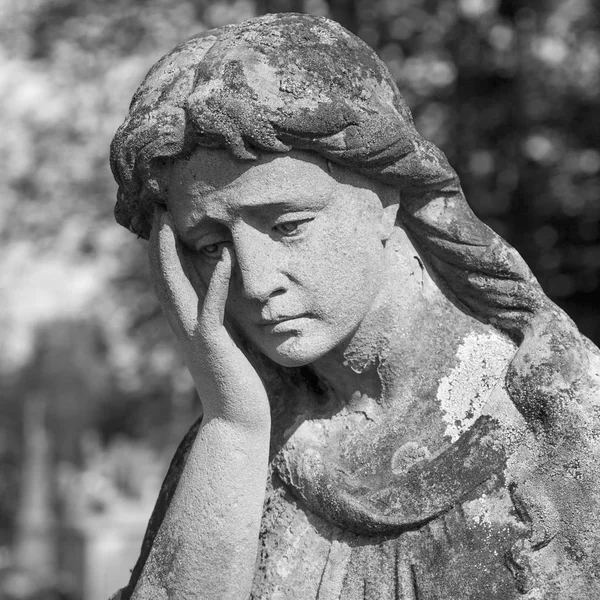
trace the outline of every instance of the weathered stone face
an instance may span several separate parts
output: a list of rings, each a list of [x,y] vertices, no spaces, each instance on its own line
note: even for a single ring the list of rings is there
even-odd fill
[[[117,220],[149,240],[156,287],[207,409],[203,425],[195,425],[176,456],[149,527],[142,553],[123,598],[295,598],[328,600],[382,598],[444,600],[600,598],[600,466],[600,353],[545,296],[518,253],[471,214],[456,176],[440,152],[415,132],[409,112],[384,66],[363,43],[330,21],[301,15],[272,15],[207,33],[182,44],[153,68],[133,99],[130,115],[113,142],[112,163],[120,187]],[[242,548],[230,549],[238,531],[247,532]],[[219,437],[217,425],[225,423],[229,437]],[[243,479],[257,465],[258,476]]]
[[[341,168],[330,166],[319,156],[302,152],[280,155],[264,155],[251,166],[235,160],[224,150],[199,149],[186,161],[176,162],[171,173],[167,206],[173,217],[180,238],[193,255],[193,262],[206,286],[224,245],[233,248],[236,259],[227,305],[227,315],[252,345],[278,364],[290,367],[306,366],[350,340],[381,297],[387,279],[392,276],[384,242],[390,237],[394,227],[398,195],[393,189]],[[377,191],[395,201],[385,208]]]

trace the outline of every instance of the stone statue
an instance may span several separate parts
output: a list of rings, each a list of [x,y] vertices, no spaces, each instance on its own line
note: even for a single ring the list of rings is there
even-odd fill
[[[463,196],[457,176],[439,150],[416,133],[409,110],[385,66],[363,42],[329,19],[280,13],[205,32],[180,45],[151,68],[112,144],[111,164],[119,187],[116,219],[148,242],[155,288],[204,404],[204,418],[190,429],[171,464],[128,587],[116,594],[122,599],[480,600],[600,598],[598,517],[600,513],[599,352],[547,297],[517,252],[473,215]]]

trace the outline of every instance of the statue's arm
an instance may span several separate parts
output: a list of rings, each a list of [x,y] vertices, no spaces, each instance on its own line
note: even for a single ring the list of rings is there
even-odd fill
[[[180,443],[171,461],[166,475],[164,479],[151,516],[148,523],[144,536],[139,557],[132,571],[128,585],[113,596],[109,600],[129,600],[139,580],[140,576],[170,503],[194,441],[202,422],[201,416],[190,428]]]
[[[254,571],[267,472],[270,429],[270,412],[267,396],[259,376],[229,335],[224,325],[224,311],[233,259],[227,248],[216,266],[207,290],[198,296],[201,286],[189,269],[184,269],[169,215],[162,210],[156,217],[150,242],[150,260],[155,286],[165,313],[180,342],[186,361],[203,401],[204,417],[193,439],[188,439],[176,460],[180,462],[178,482],[168,481],[164,495],[165,505],[158,506],[151,522],[142,553],[129,587],[124,592],[133,600],[154,600],[158,598],[247,599],[249,594]]]

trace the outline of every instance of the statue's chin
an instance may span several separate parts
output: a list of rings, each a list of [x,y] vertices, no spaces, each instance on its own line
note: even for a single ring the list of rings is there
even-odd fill
[[[299,367],[307,365],[314,362],[322,357],[334,348],[337,344],[326,336],[309,335],[303,332],[295,332],[286,334],[277,334],[276,339],[268,340],[273,343],[267,344],[261,344],[260,350],[273,361],[278,364],[285,367]]]
[[[314,344],[308,343],[302,339],[295,338],[288,340],[281,344],[275,349],[271,350],[267,355],[272,360],[278,364],[285,367],[300,367],[312,363],[326,354],[328,349],[321,350],[314,348]]]
[[[302,367],[321,359],[333,351],[346,346],[357,329],[356,321],[349,318],[342,322],[336,321],[332,322],[310,315],[265,325],[257,326],[240,325],[239,329],[242,336],[256,349],[275,363],[284,367]]]

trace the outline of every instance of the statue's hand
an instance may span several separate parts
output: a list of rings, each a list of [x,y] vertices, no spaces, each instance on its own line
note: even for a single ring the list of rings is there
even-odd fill
[[[154,222],[149,242],[149,257],[153,283],[164,313],[179,342],[186,362],[202,400],[205,419],[219,418],[245,426],[262,427],[269,423],[270,415],[267,395],[261,379],[244,353],[235,343],[225,325],[225,309],[229,288],[229,284],[235,258],[230,248],[225,247],[222,256],[215,266],[207,287],[202,283],[185,250],[177,240],[171,216],[163,207],[156,206]]]

